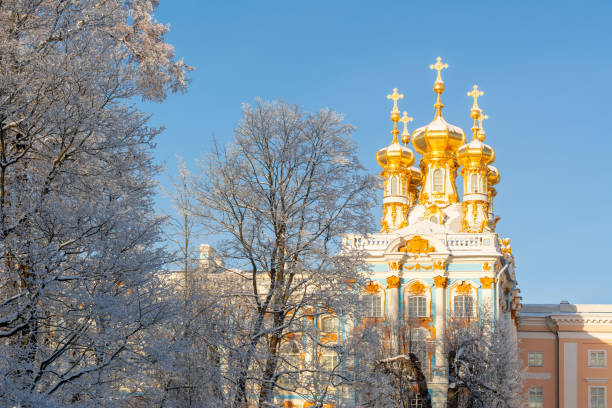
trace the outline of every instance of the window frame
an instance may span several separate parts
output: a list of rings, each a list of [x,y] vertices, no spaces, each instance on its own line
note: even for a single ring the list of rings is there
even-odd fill
[[[527,407],[530,408],[543,408],[544,406],[544,398],[543,387],[541,386],[531,386],[528,391],[528,396]],[[540,396],[542,400],[538,401],[533,401],[531,400],[532,394],[533,396],[532,391],[539,391],[539,394],[535,394]],[[533,403],[534,404],[541,404],[538,406],[533,405],[535,406],[530,405]]]
[[[530,351],[529,353],[528,351],[527,366],[530,367],[543,367],[544,365],[544,352],[540,351]],[[532,359],[532,355],[536,355],[537,353],[540,357],[540,363],[536,365],[532,364],[531,365]]]
[[[416,295],[411,295],[407,296],[406,301],[406,308],[405,317],[408,319],[412,319],[425,318],[429,316],[429,308],[427,304],[428,297],[423,294]],[[414,309],[410,307],[411,300],[415,300],[417,303],[417,311],[416,315],[411,315],[411,310]],[[423,314],[422,315],[418,313],[420,308],[420,302],[422,299],[422,310]]]
[[[335,316],[331,315],[327,315],[320,318],[320,331],[324,333],[337,333],[340,325],[339,324],[339,319]],[[334,321],[332,330],[327,330],[326,326],[325,328],[325,323],[330,321]]]
[[[438,167],[433,170],[432,175],[432,187],[433,193],[444,193],[445,175],[445,170],[443,169]],[[437,184],[436,175],[439,174],[440,176],[439,185]],[[441,187],[439,188],[436,187]]]
[[[595,389],[602,389],[603,391],[603,408],[607,408],[607,387],[602,385],[589,385],[588,388],[588,408],[598,408],[600,407],[593,406],[592,403],[592,390]]]
[[[593,350],[589,349],[587,352],[587,366],[590,368],[607,368],[607,354],[606,350],[597,349],[593,349]],[[603,353],[603,365],[594,365],[592,364],[591,355],[593,353]]]
[[[384,317],[383,295],[380,293],[367,293],[362,296],[362,301],[365,305],[366,312],[364,317],[369,318],[380,318]],[[374,308],[374,301],[369,301],[368,300],[366,304],[366,298],[378,298],[378,306]],[[374,313],[378,310],[371,310],[374,309],[379,309],[379,314]]]
[[[476,317],[476,308],[474,296],[470,293],[466,294],[453,294],[453,305],[452,316],[455,318],[459,318],[463,319],[474,318]],[[465,313],[465,302],[463,302],[463,314],[458,316],[457,311],[457,306],[459,302],[456,301],[458,297],[465,298],[471,298],[471,312],[469,315]]]

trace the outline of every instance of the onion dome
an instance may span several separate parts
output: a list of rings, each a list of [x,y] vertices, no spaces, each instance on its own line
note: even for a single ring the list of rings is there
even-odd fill
[[[442,114],[442,109],[444,105],[441,102],[441,95],[444,91],[445,87],[440,73],[442,69],[448,68],[448,64],[442,64],[439,56],[436,63],[429,67],[437,71],[437,78],[434,84],[433,89],[437,96],[437,100],[434,106],[436,109],[434,120],[426,126],[416,129],[412,134],[412,142],[417,152],[423,155],[434,153],[455,153],[459,147],[465,143],[465,135],[462,129],[446,122]]]
[[[474,119],[474,124],[472,128],[473,134],[473,138],[471,142],[460,147],[457,152],[457,161],[462,165],[480,165],[478,164],[488,165],[494,161],[495,157],[494,150],[489,146],[483,143],[486,134],[482,128],[482,121],[489,117],[483,114],[477,103],[477,98],[483,94],[483,92],[479,91],[477,85],[474,85],[473,91],[467,94],[474,97],[474,103],[469,115]]]
[[[397,101],[403,97],[403,95],[398,93],[395,87],[392,94],[387,96],[388,99],[392,99],[394,103],[393,109],[391,113],[391,119],[394,124],[393,130],[391,131],[393,138],[391,145],[388,146],[379,150],[376,155],[377,161],[381,167],[388,170],[405,169],[413,165],[415,160],[414,154],[410,148],[401,145],[398,140],[399,131],[397,128],[397,122],[400,121],[400,112],[397,106]],[[404,112],[404,118],[402,118],[402,122],[404,122],[405,129],[408,123],[413,119],[408,117],[406,112]]]
[[[498,184],[500,180],[500,175],[499,170],[495,167],[491,165],[488,166],[488,171],[487,175],[488,185],[491,186]]]

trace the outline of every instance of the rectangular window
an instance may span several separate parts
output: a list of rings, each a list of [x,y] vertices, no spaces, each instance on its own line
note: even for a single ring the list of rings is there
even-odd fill
[[[468,295],[458,295],[454,297],[454,317],[460,318],[464,318],[473,317],[473,300],[472,296]]]
[[[543,391],[542,387],[531,387],[529,390],[528,403],[528,407],[531,408],[543,408]]]
[[[605,397],[606,391],[605,387],[589,387],[589,408],[605,408]]]
[[[363,305],[366,318],[367,317],[382,317],[382,307],[381,296],[377,295],[363,295]]]
[[[337,369],[339,360],[337,355],[325,355],[321,357],[321,368],[326,371],[333,371]]]
[[[543,352],[529,352],[528,355],[528,366],[531,367],[542,367],[543,365]]]
[[[588,355],[588,366],[590,367],[599,368],[606,367],[606,352],[602,350],[589,350]]]
[[[409,318],[416,318],[427,317],[427,304],[426,300],[427,300],[425,296],[411,296],[408,298],[407,313]]]

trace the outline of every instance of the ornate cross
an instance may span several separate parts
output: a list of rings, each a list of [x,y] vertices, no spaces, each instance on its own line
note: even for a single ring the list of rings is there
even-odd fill
[[[399,94],[397,88],[394,88],[392,94],[388,95],[387,94],[387,98],[393,100],[394,103],[392,113],[398,113],[399,115],[399,110],[397,106],[397,102],[398,100],[403,98],[404,96],[403,94]]]
[[[479,123],[479,128],[482,129],[483,129],[482,126],[482,122],[487,119],[488,119],[488,115],[482,114],[479,117],[478,121]]]
[[[408,123],[413,121],[413,118],[408,116],[406,110],[403,114],[402,118],[400,119],[402,123],[403,122],[404,126],[402,134],[402,143],[403,141],[405,145],[409,142],[410,134],[408,130],[407,125]]]
[[[477,98],[484,95],[484,92],[478,90],[478,86],[476,85],[474,85],[472,91],[467,93],[468,96],[472,96],[474,99],[474,103],[472,109],[478,109]]]
[[[448,68],[448,64],[444,63],[441,62],[441,57],[437,57],[437,62],[434,64],[430,65],[430,69],[435,69],[437,72],[437,77],[436,81],[442,82],[441,73],[442,69]]]

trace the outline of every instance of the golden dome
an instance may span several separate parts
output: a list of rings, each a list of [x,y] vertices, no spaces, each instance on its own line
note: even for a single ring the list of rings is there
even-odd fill
[[[475,121],[472,128],[473,134],[473,138],[471,142],[460,147],[457,152],[457,160],[460,165],[476,165],[481,164],[488,165],[494,161],[495,155],[493,148],[483,143],[486,134],[482,128],[482,121],[489,117],[483,114],[477,103],[477,98],[485,93],[478,90],[478,86],[474,85],[473,92],[468,92],[468,96],[474,96],[474,103],[470,113],[471,118]]]
[[[488,184],[491,186],[498,184],[500,180],[500,175],[499,171],[496,167],[489,165],[488,168],[488,174],[487,172],[488,180]]]
[[[411,149],[401,145],[396,141],[385,148],[380,149],[376,154],[376,158],[380,166],[387,169],[392,169],[407,168],[413,165],[415,160],[414,154]]]
[[[400,120],[400,112],[397,106],[397,101],[404,96],[398,93],[395,87],[392,94],[387,96],[388,99],[392,99],[394,103],[393,109],[391,113],[391,119],[394,123],[392,132],[393,136],[392,144],[379,150],[376,155],[377,161],[382,168],[390,170],[406,169],[413,165],[415,160],[414,153],[407,146],[403,146],[399,143],[398,138],[399,131],[397,128],[397,122],[401,120],[404,124],[404,133],[407,133],[407,123],[413,120],[408,116],[406,111]]]
[[[459,147],[465,143],[465,135],[462,129],[446,122],[443,117],[442,112],[443,105],[441,102],[441,96],[445,88],[440,73],[443,68],[447,68],[448,64],[442,64],[439,56],[436,63],[429,68],[437,70],[437,78],[433,86],[434,91],[437,95],[437,100],[434,106],[436,109],[434,120],[426,126],[416,129],[412,134],[412,142],[417,152],[423,155],[431,153],[455,153]]]

